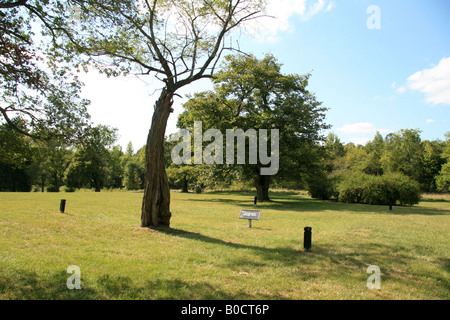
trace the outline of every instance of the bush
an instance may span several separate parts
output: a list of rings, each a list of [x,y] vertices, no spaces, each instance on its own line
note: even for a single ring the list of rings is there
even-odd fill
[[[396,174],[386,175],[386,179],[390,181],[391,185],[395,186],[398,193],[398,200],[401,205],[410,205],[419,204],[421,197],[421,193],[419,184],[415,181],[407,176],[399,173],[394,173]]]
[[[322,200],[328,200],[332,198],[335,194],[335,181],[325,173],[321,172],[320,173],[314,174],[314,176],[309,178],[307,182],[308,187],[308,191],[311,197]]]
[[[360,172],[350,172],[343,175],[342,179],[337,187],[338,196],[338,200],[342,202],[351,203],[363,203],[363,199],[365,196],[364,192],[368,187],[370,185],[369,181],[371,178],[371,176]]]
[[[337,187],[339,201],[350,203],[359,203],[375,205],[393,205],[397,204],[404,205],[413,205],[419,203],[420,199],[420,189],[418,183],[410,178],[400,173],[388,174],[381,176],[375,176],[357,172],[359,173],[347,173]]]

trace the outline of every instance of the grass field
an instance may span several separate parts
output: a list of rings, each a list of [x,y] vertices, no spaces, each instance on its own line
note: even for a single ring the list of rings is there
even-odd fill
[[[140,227],[140,206],[143,193],[121,192],[78,192],[74,193],[0,193],[0,299],[359,299],[450,299],[450,262],[449,258],[450,202],[431,197],[413,207],[395,207],[391,213],[387,207],[349,204],[314,200],[297,192],[275,192],[271,194],[273,202],[253,206],[253,193],[239,192],[214,192],[202,194],[172,192],[172,229],[157,231]],[[81,290],[69,290],[66,285],[68,277],[67,268],[72,265],[79,266],[81,271]],[[381,289],[368,290],[367,284],[369,264],[379,266],[381,271]],[[253,228],[247,228],[247,221],[238,219],[240,209],[255,209],[262,210],[260,221],[253,221]],[[312,252],[303,252],[303,229],[306,225],[312,227]],[[67,199],[66,214],[59,213],[60,198]]]

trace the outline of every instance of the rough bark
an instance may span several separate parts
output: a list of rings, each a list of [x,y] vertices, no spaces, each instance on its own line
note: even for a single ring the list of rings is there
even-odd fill
[[[270,201],[269,194],[270,176],[259,175],[254,177],[254,182],[257,192],[257,201],[260,202]]]
[[[141,223],[141,227],[149,227],[170,226],[170,220],[171,216],[170,207],[170,191],[164,163],[164,151],[163,146],[166,127],[168,118],[171,112],[173,93],[171,93],[165,88],[162,92],[159,99],[156,103],[151,126],[148,136],[146,147],[146,169],[144,185],[144,194],[142,206]]]

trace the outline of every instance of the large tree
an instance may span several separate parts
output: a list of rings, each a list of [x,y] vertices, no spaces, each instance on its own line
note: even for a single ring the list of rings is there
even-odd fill
[[[281,64],[271,55],[267,55],[260,60],[253,56],[240,54],[227,56],[225,65],[214,80],[214,90],[197,94],[184,105],[186,111],[180,116],[178,124],[180,128],[188,128],[192,130],[193,121],[202,121],[204,130],[213,128],[225,133],[227,129],[257,130],[265,129],[269,132],[273,129],[279,129],[279,169],[276,174],[278,178],[299,180],[305,177],[309,170],[315,147],[317,142],[324,139],[321,135],[322,130],[328,128],[324,121],[326,109],[318,102],[313,94],[307,90],[309,75],[283,74],[281,70]],[[268,192],[272,176],[262,173],[261,169],[267,166],[260,160],[253,164],[248,161],[241,167],[244,178],[253,180],[257,193],[258,201],[266,201],[270,200]],[[269,140],[275,139],[269,136]]]
[[[163,145],[167,121],[172,110],[173,99],[180,89],[202,78],[211,78],[224,51],[232,48],[227,39],[232,30],[249,20],[257,18],[262,9],[262,0],[192,0],[188,1],[168,0],[69,0],[68,5],[75,9],[79,22],[72,27],[78,27],[79,38],[74,41],[68,37],[67,42],[75,54],[83,54],[88,58],[84,62],[94,64],[110,74],[116,74],[121,71],[145,75],[154,74],[162,83],[161,93],[154,106],[154,111],[146,146],[146,163],[145,186],[142,208],[141,223],[143,227],[169,226],[171,217],[170,206],[170,191],[165,170]]]

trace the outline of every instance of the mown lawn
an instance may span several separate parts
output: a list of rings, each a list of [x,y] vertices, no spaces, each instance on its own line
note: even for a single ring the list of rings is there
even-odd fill
[[[253,205],[253,193],[239,192],[216,192],[201,194],[172,192],[172,229],[157,231],[140,227],[140,207],[143,193],[123,192],[78,192],[74,193],[0,193],[0,299],[450,299],[450,265],[449,260],[450,202],[430,199],[415,207],[395,207],[391,213],[387,207],[347,204],[315,200],[295,192],[272,192],[273,202]],[[381,268],[381,289],[368,290],[366,270],[371,264]],[[69,290],[66,285],[68,277],[67,268],[72,265],[79,266],[81,271],[81,290]],[[260,221],[253,221],[253,228],[249,229],[246,221],[238,219],[240,209],[255,209],[262,210]],[[312,227],[312,252],[303,252],[303,229],[306,225]],[[59,213],[60,198],[67,199],[66,214]]]

